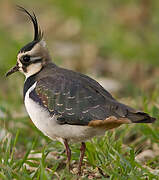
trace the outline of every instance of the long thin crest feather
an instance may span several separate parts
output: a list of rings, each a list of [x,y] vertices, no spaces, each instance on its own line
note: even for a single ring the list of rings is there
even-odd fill
[[[38,22],[35,14],[34,11],[32,16],[26,9],[22,7],[17,5],[17,9],[27,14],[31,20],[33,24],[34,28],[34,39],[32,40],[37,41],[41,41],[43,37],[43,34],[38,24]]]

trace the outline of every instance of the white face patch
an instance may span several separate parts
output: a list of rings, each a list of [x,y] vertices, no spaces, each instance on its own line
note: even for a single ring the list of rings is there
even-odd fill
[[[32,62],[36,60],[41,59],[41,57],[39,56],[35,57],[31,57],[31,60]]]
[[[21,64],[20,60],[16,61],[18,62],[19,71],[23,73],[24,72],[22,68],[22,62]]]
[[[19,71],[23,73],[26,77],[27,78],[32,75],[40,71],[42,67],[42,61],[37,62],[28,64],[28,66],[26,63],[26,65],[21,62],[20,60],[22,57],[27,55],[30,56],[30,62],[33,62],[42,58],[40,55],[41,55],[41,50],[42,52],[41,46],[44,46],[44,42],[45,44],[44,40],[43,43],[41,40],[41,42],[35,45],[32,49],[32,50],[25,52],[19,53],[17,57],[17,62],[19,67]]]
[[[26,72],[24,72],[23,67],[23,65],[19,59],[18,59],[17,63],[18,61],[19,71],[25,75],[27,79],[29,76],[30,76],[35,74],[41,70],[42,66],[42,62],[34,63],[31,64],[26,67]],[[40,58],[38,57],[37,57],[38,59]]]
[[[30,76],[35,74],[41,70],[42,66],[41,61],[40,63],[30,64],[31,65],[27,66],[26,71],[28,72],[23,72],[27,79],[29,76]]]

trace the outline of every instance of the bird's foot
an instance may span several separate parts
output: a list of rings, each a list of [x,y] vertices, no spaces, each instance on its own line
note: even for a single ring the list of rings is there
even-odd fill
[[[81,168],[79,171],[78,169],[77,175],[80,176],[82,175]]]

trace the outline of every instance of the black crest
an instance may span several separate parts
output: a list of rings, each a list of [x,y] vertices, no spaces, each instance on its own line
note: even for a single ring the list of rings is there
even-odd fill
[[[27,14],[31,20],[33,24],[34,28],[34,37],[33,41],[40,42],[38,41],[42,40],[43,34],[38,24],[38,22],[34,12],[33,11],[33,15],[32,15],[24,8],[20,6],[17,6],[18,10],[19,10]]]

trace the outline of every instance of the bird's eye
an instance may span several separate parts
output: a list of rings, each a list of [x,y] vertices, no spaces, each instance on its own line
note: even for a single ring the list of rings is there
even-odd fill
[[[24,57],[23,55],[23,61],[25,62],[29,62],[30,60],[30,56],[29,55],[25,55]]]

